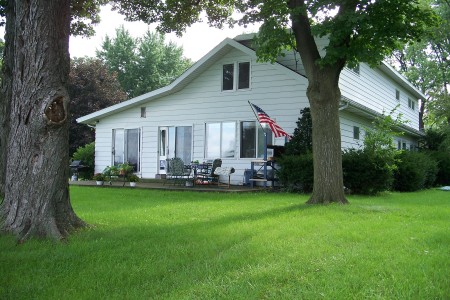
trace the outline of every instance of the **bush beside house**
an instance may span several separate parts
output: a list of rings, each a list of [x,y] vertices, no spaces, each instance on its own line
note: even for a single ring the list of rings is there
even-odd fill
[[[86,168],[83,169],[79,171],[79,178],[88,179],[92,179],[94,173],[95,161],[95,143],[93,142],[82,147],[78,147],[78,148],[75,152],[72,157],[72,160],[80,160]]]

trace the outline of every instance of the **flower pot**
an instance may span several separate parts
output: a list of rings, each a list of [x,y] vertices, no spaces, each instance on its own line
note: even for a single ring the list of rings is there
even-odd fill
[[[96,181],[96,185],[101,186],[103,185],[103,181]]]
[[[136,182],[130,182],[130,186],[133,187],[137,186],[136,185]]]

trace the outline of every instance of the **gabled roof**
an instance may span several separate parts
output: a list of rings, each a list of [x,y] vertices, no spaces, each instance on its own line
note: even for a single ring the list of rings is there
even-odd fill
[[[245,41],[252,39],[255,34],[245,34],[235,37],[234,39],[226,38],[219,44],[198,61],[190,68],[173,82],[167,86],[150,92],[120,103],[79,118],[77,120],[78,123],[91,124],[97,123],[100,119],[143,104],[150,101],[175,93],[181,90],[200,74],[233,49],[237,49],[249,55],[252,59],[256,59],[256,51],[246,46]],[[382,62],[378,68],[404,88],[418,99],[423,99],[427,97],[417,89],[400,74],[385,62]],[[278,63],[274,63],[273,66],[280,69],[281,71],[294,78],[305,78],[303,75],[288,68]]]
[[[78,123],[91,124],[97,123],[99,119],[125,110],[162,97],[172,94],[181,90],[200,74],[233,49],[237,49],[249,55],[252,59],[256,59],[256,55],[255,51],[230,38],[226,38],[219,44],[198,61],[190,68],[173,82],[167,86],[150,92],[131,99],[76,119]],[[288,75],[297,78],[301,75],[289,69],[277,63],[272,66],[280,69]]]

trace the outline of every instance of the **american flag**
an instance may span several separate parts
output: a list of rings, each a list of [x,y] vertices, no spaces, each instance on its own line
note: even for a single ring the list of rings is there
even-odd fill
[[[265,123],[268,124],[275,136],[276,137],[287,136],[290,140],[291,136],[285,131],[272,119],[258,106],[249,102],[256,112],[258,119],[261,124]]]

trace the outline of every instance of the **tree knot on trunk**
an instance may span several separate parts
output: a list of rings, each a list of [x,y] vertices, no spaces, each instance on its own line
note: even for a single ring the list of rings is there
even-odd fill
[[[58,125],[62,123],[66,120],[66,107],[63,96],[59,96],[54,99],[46,109],[45,112],[49,125],[50,124]]]

